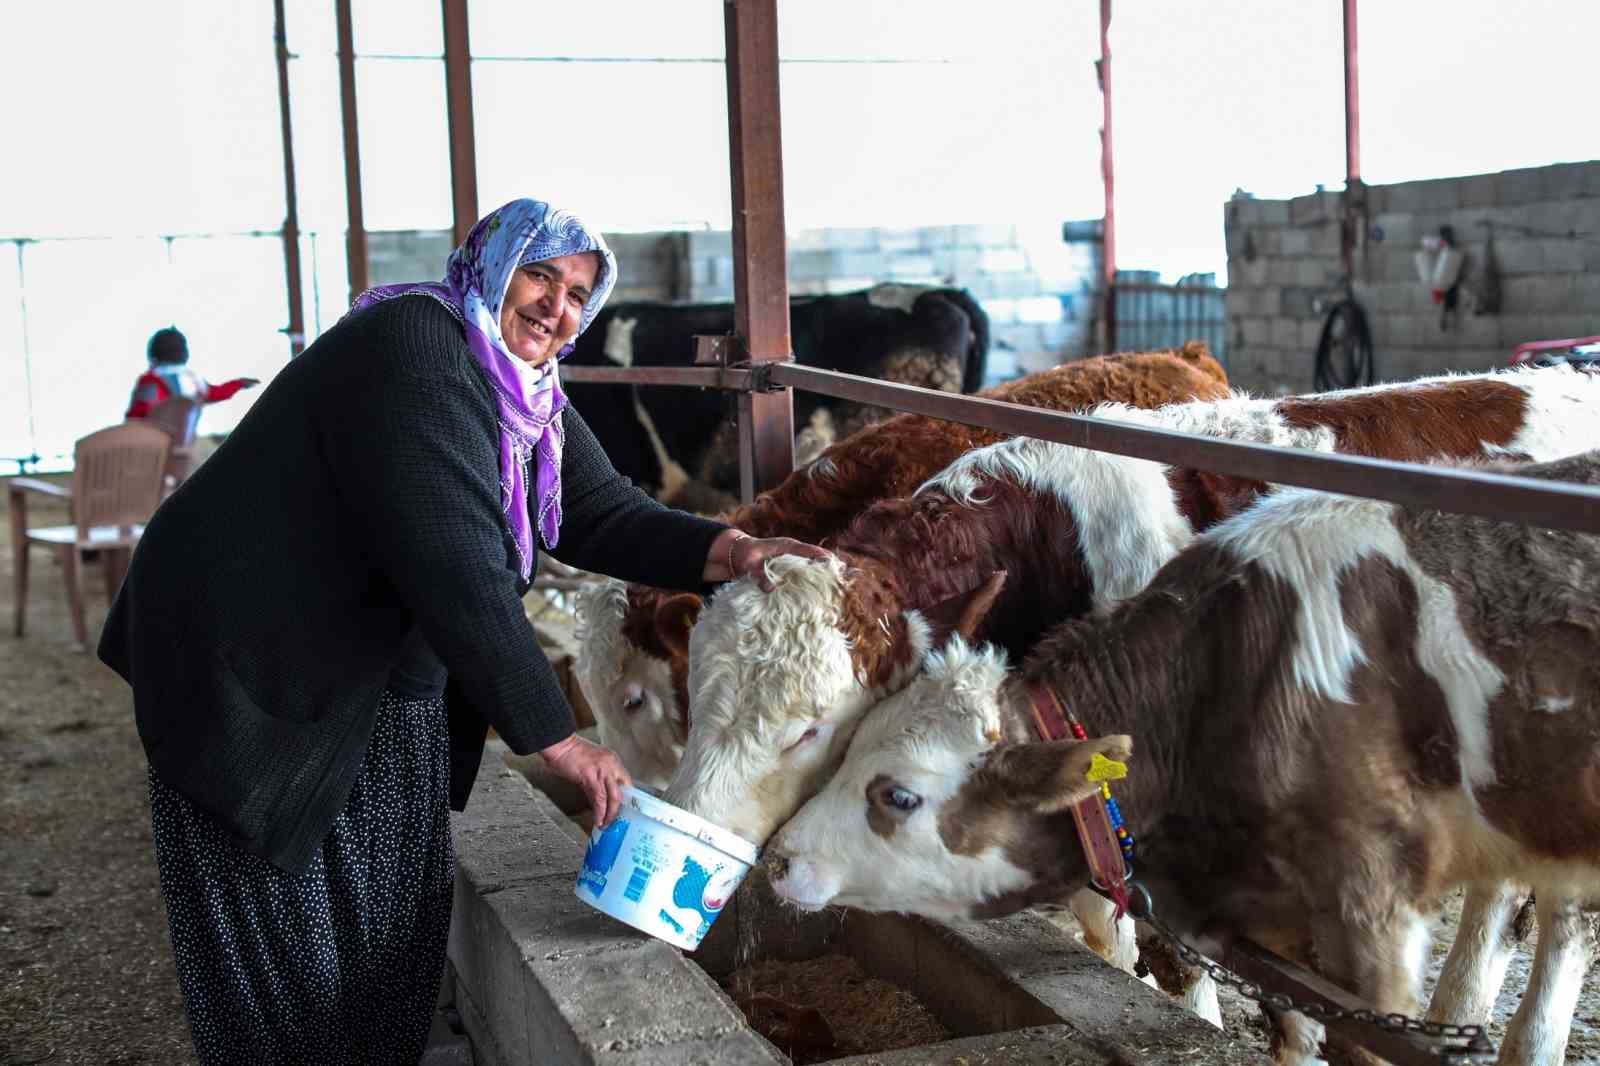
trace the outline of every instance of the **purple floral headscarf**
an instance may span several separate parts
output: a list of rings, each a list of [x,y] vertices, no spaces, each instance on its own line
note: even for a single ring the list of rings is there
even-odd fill
[[[615,284],[616,260],[600,235],[588,229],[576,216],[528,198],[507,203],[475,224],[464,244],[449,257],[443,282],[409,283],[370,288],[356,299],[352,312],[400,295],[426,295],[446,305],[462,323],[468,345],[496,394],[502,503],[517,549],[522,579],[530,579],[534,552],[526,467],[532,458],[538,532],[547,550],[557,545],[561,520],[560,474],[563,439],[559,415],[566,402],[555,364],[574,349],[569,342],[535,379],[519,366],[520,360],[507,349],[499,325],[504,296],[514,271],[530,263],[583,252],[597,252],[601,261],[593,291],[582,309],[578,333],[588,328]]]

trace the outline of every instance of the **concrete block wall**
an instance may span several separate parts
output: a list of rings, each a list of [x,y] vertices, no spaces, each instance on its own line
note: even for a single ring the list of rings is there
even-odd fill
[[[1355,257],[1355,292],[1368,314],[1380,378],[1393,381],[1448,371],[1470,371],[1505,365],[1514,346],[1526,341],[1600,333],[1600,160],[1366,188],[1366,226]],[[1233,199],[1223,208],[1229,268],[1228,306],[1230,378],[1239,386],[1264,393],[1308,391],[1312,387],[1313,357],[1327,306],[1341,296],[1340,226],[1341,192],[1325,191],[1288,200]],[[1437,234],[1441,225],[1451,225],[1466,257],[1460,306],[1442,330],[1440,311],[1416,275],[1412,259],[1423,237]],[[1475,314],[1489,233],[1502,286],[1499,314]]]
[[[1041,238],[1051,246],[1047,263],[1040,261],[1041,236],[1004,223],[901,228],[822,228],[798,231],[789,236],[790,292],[803,295],[856,291],[884,282],[965,287],[989,314],[991,325],[990,377],[1002,379],[1093,353],[1100,284],[1100,249],[1097,224],[1071,227],[1080,236],[1064,246],[1057,228]],[[728,302],[733,300],[732,235],[727,231],[616,233],[607,237],[621,264],[621,278],[612,300]],[[452,246],[446,231],[393,231],[368,234],[373,284],[438,277]]]

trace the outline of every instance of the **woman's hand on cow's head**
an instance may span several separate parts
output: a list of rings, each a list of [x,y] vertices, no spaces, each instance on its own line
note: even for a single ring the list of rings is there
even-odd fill
[[[574,733],[564,740],[542,750],[540,754],[555,773],[579,786],[587,797],[594,815],[594,823],[598,828],[607,825],[620,813],[623,788],[632,784],[631,776],[619,757],[609,749],[589,741]]]
[[[772,591],[774,585],[766,570],[766,563],[777,556],[790,555],[817,560],[831,559],[831,553],[821,547],[786,537],[764,538],[746,538],[735,542],[730,551],[729,556],[732,566],[732,578],[754,576],[764,591]]]

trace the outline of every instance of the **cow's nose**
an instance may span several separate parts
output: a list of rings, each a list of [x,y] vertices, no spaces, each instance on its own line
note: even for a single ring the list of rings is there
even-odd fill
[[[790,865],[790,856],[780,848],[769,846],[764,857],[765,870],[769,879],[775,881],[781,880],[788,876]]]

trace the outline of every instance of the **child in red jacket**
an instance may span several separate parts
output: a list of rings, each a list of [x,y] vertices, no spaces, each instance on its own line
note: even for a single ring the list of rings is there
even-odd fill
[[[153,333],[146,348],[150,368],[137,379],[125,418],[132,419],[147,417],[155,407],[171,398],[181,397],[193,400],[196,404],[194,417],[197,421],[200,406],[229,399],[242,389],[252,387],[260,382],[255,378],[239,378],[215,385],[209,384],[186,365],[189,355],[185,336],[173,326]]]

